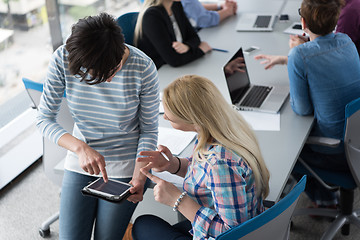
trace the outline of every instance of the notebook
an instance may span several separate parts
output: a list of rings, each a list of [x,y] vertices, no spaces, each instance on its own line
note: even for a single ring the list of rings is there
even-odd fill
[[[251,85],[246,65],[242,48],[240,48],[231,59],[227,62],[223,68],[226,80],[232,103],[234,105],[241,110],[258,111],[272,113],[277,113],[287,98],[289,93],[289,85],[274,85],[270,86],[258,85]],[[240,68],[234,67],[240,63],[242,63],[241,72],[234,70]]]
[[[255,13],[242,13],[239,18],[236,26],[236,30],[239,31],[273,31],[273,27],[275,23],[280,16],[288,0],[283,0],[282,4],[278,12],[276,13],[263,14]]]

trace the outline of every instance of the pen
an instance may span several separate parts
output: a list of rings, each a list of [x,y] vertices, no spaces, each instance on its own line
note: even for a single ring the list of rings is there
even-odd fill
[[[170,161],[166,154],[160,151],[159,151],[164,158],[168,161]]]
[[[212,50],[222,52],[228,52],[230,51],[222,49],[216,48],[212,48]]]

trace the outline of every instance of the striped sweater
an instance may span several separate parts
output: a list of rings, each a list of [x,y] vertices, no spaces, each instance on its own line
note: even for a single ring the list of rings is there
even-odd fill
[[[56,122],[56,116],[59,109],[64,91],[66,91],[66,97],[70,111],[75,123],[72,135],[86,143],[105,157],[108,176],[115,178],[131,177],[134,169],[137,153],[146,150],[155,150],[157,143],[159,104],[159,83],[156,68],[152,60],[139,50],[126,44],[130,51],[128,58],[120,71],[117,72],[111,82],[105,82],[94,85],[89,85],[69,73],[67,53],[64,44],[55,51],[49,65],[47,77],[44,84],[44,90],[40,101],[37,125],[43,135],[56,143],[66,130]],[[77,155],[69,151],[65,163],[65,169],[85,174],[88,174],[80,168]]]

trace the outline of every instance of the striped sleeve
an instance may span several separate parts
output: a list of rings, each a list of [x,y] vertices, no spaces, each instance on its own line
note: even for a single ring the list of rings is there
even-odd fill
[[[49,64],[48,70],[47,77],[44,83],[43,92],[41,96],[39,107],[38,106],[37,124],[36,124],[42,135],[48,138],[52,141],[57,143],[60,137],[68,132],[56,122],[56,118],[59,111],[61,105],[62,99],[65,89],[65,75],[63,53],[64,49],[62,45],[55,51]]]
[[[142,82],[142,87],[140,95],[139,119],[140,121],[140,135],[137,153],[142,151],[146,151],[155,150],[157,145],[158,128],[159,106],[159,83],[157,71],[155,65],[152,61],[149,61],[150,64],[146,67],[143,73]]]

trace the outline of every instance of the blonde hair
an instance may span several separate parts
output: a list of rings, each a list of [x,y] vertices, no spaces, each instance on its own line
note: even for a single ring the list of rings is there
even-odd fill
[[[196,160],[201,161],[206,158],[206,153],[205,145],[212,139],[214,139],[226,148],[233,151],[240,156],[251,168],[254,174],[256,187],[258,196],[262,196],[265,199],[269,192],[269,179],[270,175],[262,157],[255,135],[243,118],[222,96],[222,95],[215,85],[209,80],[203,77],[195,75],[186,75],[177,79],[165,88],[163,96],[163,104],[172,114],[188,124],[193,124],[198,127],[198,144],[193,155]]]
[[[157,6],[162,5],[165,0],[145,0],[141,7],[141,8],[138,15],[137,21],[134,32],[134,45],[137,46],[138,39],[142,36],[142,22],[144,14],[148,8],[152,7],[153,6]]]

